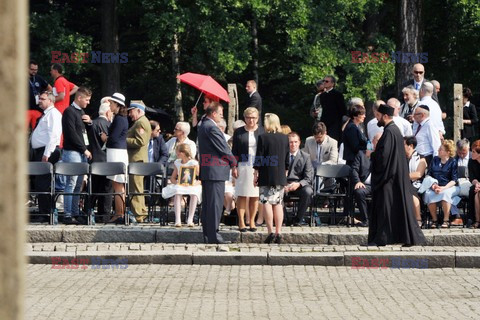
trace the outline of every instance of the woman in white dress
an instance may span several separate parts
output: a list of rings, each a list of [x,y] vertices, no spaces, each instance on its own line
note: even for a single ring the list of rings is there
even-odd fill
[[[200,181],[196,180],[196,176],[199,172],[199,166],[198,161],[192,159],[191,147],[187,144],[178,144],[176,148],[176,159],[174,163],[174,169],[170,178],[171,184],[162,189],[162,197],[166,199],[174,196],[175,227],[181,227],[181,203],[183,195],[189,195],[190,199],[189,212],[187,222],[188,227],[194,227],[193,220],[197,204],[201,201],[202,193],[202,189]]]
[[[233,138],[232,153],[238,160],[238,168],[232,170],[233,177],[236,178],[235,187],[235,194],[237,198],[237,211],[239,218],[239,230],[243,232],[247,231],[245,223],[245,211],[247,207],[247,197],[248,199],[248,204],[250,223],[250,231],[256,231],[255,224],[255,218],[258,208],[259,188],[253,186],[253,174],[254,172],[253,165],[257,149],[258,136],[264,133],[264,128],[258,126],[259,114],[257,109],[253,107],[249,107],[244,112],[245,126],[238,128],[234,133]]]
[[[110,105],[110,109],[115,116],[108,130],[108,138],[104,133],[102,136],[102,140],[106,141],[107,152],[106,157],[107,162],[123,162],[127,168],[128,164],[128,158],[126,138],[128,129],[127,110],[125,103],[125,98],[122,94],[116,93],[109,98]],[[122,196],[115,196],[115,214],[108,223],[123,223],[125,203],[125,191],[126,175],[116,175],[106,177],[112,181],[112,186],[115,193],[122,193]]]

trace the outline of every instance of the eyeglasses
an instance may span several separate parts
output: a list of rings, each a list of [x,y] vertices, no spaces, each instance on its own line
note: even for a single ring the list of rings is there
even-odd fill
[[[249,119],[254,120],[258,118],[256,117],[247,117],[246,115],[245,119]]]
[[[178,128],[174,128],[174,131],[180,131],[182,130]]]
[[[423,115],[423,113],[415,113],[412,115],[416,116]]]
[[[414,71],[415,74],[422,74],[425,72],[421,71]]]
[[[331,81],[329,80],[324,80],[324,83],[329,83]]]

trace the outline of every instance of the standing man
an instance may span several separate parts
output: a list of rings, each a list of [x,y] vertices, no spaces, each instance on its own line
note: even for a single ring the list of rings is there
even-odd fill
[[[409,173],[404,146],[403,138],[398,128],[393,121],[394,109],[385,105],[380,105],[377,116],[378,125],[384,127],[384,131],[371,157],[372,191],[373,195],[372,212],[369,227],[368,246],[383,246],[388,244],[401,243],[407,246],[425,244],[425,238],[416,221],[413,204],[413,191],[409,177]]]
[[[29,101],[28,122],[31,130],[34,129],[38,118],[40,118],[44,110],[39,106],[39,101],[40,93],[47,91],[52,91],[52,87],[47,82],[44,78],[38,75],[38,62],[31,60],[29,68]]]
[[[306,152],[299,150],[300,144],[300,136],[295,132],[291,132],[288,136],[289,141],[290,161],[287,179],[287,186],[284,187],[285,192],[291,195],[299,196],[299,201],[297,215],[294,219],[293,224],[295,226],[299,226],[304,224],[303,218],[309,206],[313,192],[312,184],[314,175],[310,157]]]
[[[200,178],[202,185],[202,210],[201,215],[203,235],[205,243],[226,243],[218,232],[224,201],[225,183],[229,178],[231,167],[236,167],[237,163],[222,133],[217,124],[223,117],[223,108],[221,104],[217,102],[213,102],[206,108],[206,117],[198,129],[199,159],[200,157]]]
[[[249,95],[249,98],[247,104],[247,108],[250,107],[256,107],[259,113],[259,122],[258,122],[261,126],[262,120],[262,98],[258,92],[257,89],[257,84],[255,80],[248,80],[246,86],[246,90]]]
[[[320,121],[324,123],[326,126],[330,136],[338,142],[341,143],[342,133],[342,117],[346,115],[346,108],[343,94],[335,89],[336,80],[333,76],[329,75],[324,78],[324,84],[325,92],[320,95],[320,102],[322,106],[322,115]]]
[[[415,88],[411,85],[407,86],[402,89],[403,99],[405,101],[401,107],[400,116],[404,118],[411,123],[413,123],[414,119],[413,118],[413,112],[417,105],[418,105],[419,99],[418,101],[419,96],[418,91],[414,89]]]
[[[387,105],[393,108],[394,108],[394,115],[393,119],[394,123],[398,126],[403,137],[412,135],[412,126],[410,122],[404,118],[399,116],[401,107],[400,101],[395,98],[391,98],[387,100]]]
[[[131,103],[128,109],[128,115],[134,123],[128,131],[127,134],[127,148],[129,159],[129,163],[136,162],[148,162],[148,146],[152,130],[149,122],[145,115],[145,105],[142,103]],[[137,222],[144,222],[148,215],[147,209],[145,205],[145,196],[133,196],[131,203],[131,208]],[[144,176],[129,176],[129,182],[134,193],[143,192],[144,182]]]
[[[419,104],[425,105],[429,107],[430,114],[430,118],[433,124],[441,134],[442,137],[445,133],[445,130],[442,118],[442,112],[440,107],[437,102],[433,99],[434,87],[430,82],[424,82],[419,92],[420,102]]]
[[[441,86],[439,82],[440,81],[434,80],[429,81],[431,82],[434,87],[435,92],[437,99],[438,100],[436,100],[439,104],[442,109],[442,120],[446,119],[447,113],[446,115],[445,108],[444,106],[443,109],[441,104],[440,103],[438,96],[440,92]]]
[[[53,92],[56,97],[55,103],[55,107],[63,114],[63,113],[70,103],[70,96],[76,93],[78,89],[76,85],[68,81],[63,75],[63,68],[61,64],[56,63],[51,66],[50,73],[54,81],[54,85]]]
[[[430,120],[430,115],[428,106],[423,105],[419,105],[415,110],[413,115],[415,121],[413,127],[413,132],[417,140],[416,150],[419,155],[426,160],[429,165],[433,157],[438,155],[438,151],[441,145],[441,141],[439,133],[435,126],[434,126]]]
[[[90,102],[92,93],[88,88],[80,87],[76,92],[74,102],[64,112],[62,119],[63,135],[64,139],[63,144],[63,150],[62,161],[68,163],[80,163],[92,159],[91,153],[88,149],[89,142],[85,125],[91,125],[91,120],[89,116],[85,114],[84,110]],[[65,217],[64,222],[67,224],[79,224],[79,196],[64,195],[64,207]],[[83,183],[83,176],[66,176],[65,193],[79,193]]]
[[[60,148],[59,150],[60,139],[62,132],[62,115],[54,106],[55,97],[52,92],[44,92],[39,95],[39,106],[43,111],[43,115],[34,130],[31,137],[32,157],[31,161],[49,162],[54,164],[60,159]],[[51,176],[40,176],[35,178],[35,190],[39,192],[48,191],[51,184]],[[39,213],[42,214],[49,214],[51,207],[51,200],[48,195],[39,195],[38,199]]]
[[[325,91],[324,84],[323,80],[319,80],[316,84],[317,93],[314,98],[311,109],[310,110],[310,115],[314,118],[315,122],[319,122],[322,114],[322,107],[320,101],[320,95]]]
[[[102,139],[102,133],[108,134],[108,129],[111,123],[112,117],[112,113],[110,109],[110,103],[107,102],[100,105],[98,113],[100,115],[92,121],[92,125],[88,127],[88,138],[90,143],[89,148],[92,155],[92,159],[91,162],[106,162],[106,148],[105,143]],[[92,175],[91,179],[92,187],[92,191],[95,193],[111,193],[112,189],[112,181],[105,176]],[[106,217],[110,215],[112,210],[112,195],[106,195],[104,196],[97,196],[93,201],[98,200],[98,206],[97,215],[102,217],[104,221]],[[92,206],[94,206],[95,202],[91,202]]]
[[[413,66],[412,71],[412,76],[413,78],[407,81],[403,84],[402,88],[412,85],[415,90],[420,91],[420,90],[422,86],[425,82],[429,82],[429,80],[425,79],[425,69],[423,65],[419,63],[418,63]],[[432,94],[433,101],[434,99],[438,104],[438,99],[436,91]],[[399,100],[404,102],[402,99],[404,94],[400,93],[399,96]]]

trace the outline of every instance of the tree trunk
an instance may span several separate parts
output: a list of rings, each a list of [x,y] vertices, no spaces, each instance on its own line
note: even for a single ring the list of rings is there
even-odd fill
[[[424,28],[421,20],[422,14],[423,0],[399,0],[400,16],[400,23],[399,36],[397,46],[397,50],[406,53],[419,53],[422,51],[423,43],[423,34]],[[412,67],[414,63],[396,63],[396,91],[400,93],[402,84],[409,79]]]
[[[180,80],[176,77],[180,74],[180,47],[178,39],[178,34],[175,32],[173,36],[172,60],[172,69],[175,75],[175,79],[176,83],[175,88],[174,107],[176,115],[178,121],[184,121],[184,115],[182,105],[182,96],[180,84]]]
[[[251,30],[252,35],[253,47],[253,75],[258,87],[259,81],[259,77],[258,70],[259,66],[258,59],[258,43],[257,24],[257,20],[255,15],[253,11],[252,13]]]
[[[117,6],[117,0],[102,0],[102,19],[101,23],[102,37],[102,53],[119,53],[118,25]],[[101,80],[102,96],[110,95],[116,92],[120,91],[120,63],[101,63]]]

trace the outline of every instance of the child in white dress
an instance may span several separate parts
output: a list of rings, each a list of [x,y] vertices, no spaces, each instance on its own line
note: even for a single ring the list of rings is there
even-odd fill
[[[199,166],[198,161],[192,159],[191,149],[188,144],[179,144],[176,148],[176,154],[177,158],[174,162],[174,169],[170,178],[171,184],[170,184],[162,190],[162,197],[166,199],[175,196],[174,200],[175,222],[175,227],[181,227],[181,202],[184,195],[190,195],[190,202],[187,223],[188,227],[194,227],[193,221],[194,215],[197,205],[201,200],[202,191],[201,182],[195,179],[199,172]]]

